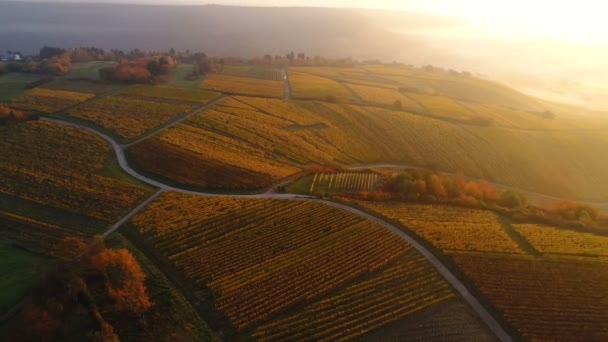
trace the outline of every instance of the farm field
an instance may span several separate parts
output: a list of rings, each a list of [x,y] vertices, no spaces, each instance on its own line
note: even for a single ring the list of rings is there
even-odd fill
[[[198,89],[201,82],[199,78],[189,80],[187,78],[193,71],[194,65],[186,63],[179,63],[175,68],[170,71],[170,75],[168,83],[170,86],[175,87],[189,89]]]
[[[351,84],[397,90],[398,86],[397,83],[386,79],[376,74],[370,73],[362,67],[354,67],[350,68],[346,67],[342,68],[320,67],[291,67],[290,71],[317,76]]]
[[[66,113],[69,117],[93,124],[109,132],[124,142],[134,139],[159,126],[191,111],[196,107],[192,104],[184,103],[163,102],[162,100],[150,100],[122,95],[113,95],[91,102],[82,105]]]
[[[231,94],[236,94],[254,96],[281,98],[284,96],[284,82],[262,79],[240,77],[214,74],[209,74],[201,85],[203,89]]]
[[[336,163],[343,165],[362,164],[407,164],[455,173],[555,196],[592,200],[603,200],[608,192],[608,182],[605,174],[596,171],[608,167],[608,161],[595,157],[608,147],[608,139],[600,132],[580,132],[532,131],[495,127],[455,124],[431,118],[383,108],[310,101],[293,101],[239,96],[193,117],[187,124],[195,127],[189,131],[215,141],[228,141],[232,147],[240,146],[243,156],[252,155],[278,165],[300,166],[309,164]],[[198,152],[202,145],[190,141],[187,148]],[[184,150],[172,132],[170,144]],[[183,125],[172,131],[183,130]],[[219,146],[219,151],[228,147]]]
[[[362,201],[356,203],[362,206],[390,219],[398,222],[435,246],[447,252],[452,251],[465,251],[521,254],[525,253],[516,242],[511,239],[499,221],[498,215],[490,211],[485,210],[461,208],[452,206],[391,203],[378,203]]]
[[[221,74],[224,75],[240,77],[260,79],[274,81],[283,81],[285,76],[285,72],[280,68],[276,67],[254,66],[225,65],[224,65],[222,68]]]
[[[66,91],[86,93],[100,95],[112,92],[116,92],[127,86],[125,85],[87,80],[78,80],[62,78],[58,78],[48,83],[44,84],[36,88],[42,89],[46,89]]]
[[[356,202],[361,206],[401,224],[443,252],[465,276],[524,338],[532,340],[568,340],[572,341],[603,340],[608,336],[607,322],[601,318],[608,304],[600,298],[607,290],[606,272],[601,270],[607,266],[606,249],[607,237],[529,224],[513,224],[501,221],[494,212],[437,205]],[[515,233],[507,233],[512,229]]]
[[[605,123],[595,122],[592,120],[582,120],[570,115],[564,115],[559,111],[555,112],[556,119],[542,118],[542,113],[511,109],[494,105],[472,103],[460,101],[460,104],[483,117],[491,118],[494,125],[508,128],[534,130],[544,130],[565,131],[598,129],[598,125],[605,127]]]
[[[192,102],[200,104],[206,104],[216,99],[222,95],[220,93],[196,89],[186,89],[170,87],[163,87],[148,85],[136,85],[128,88],[121,92],[123,94],[133,96],[140,96],[146,98],[156,98],[166,100],[171,100],[188,102]]]
[[[253,335],[265,340],[278,340],[308,334],[333,339],[359,336],[437,303],[454,297],[448,286],[410,246],[382,227],[349,212],[312,202],[287,201],[266,199],[210,198],[171,193],[165,193],[131,221],[129,229],[140,235],[147,245],[157,250],[192,282],[209,288],[215,295],[214,306],[227,317],[239,333],[254,331]],[[337,313],[348,308],[357,314],[341,317],[339,327],[326,322],[334,322]],[[297,303],[307,303],[295,311],[284,311]],[[256,253],[241,253],[245,249]]]
[[[427,341],[431,340],[436,341],[495,341],[496,339],[475,316],[468,307],[457,300],[453,299],[431,307],[427,308],[389,325],[360,339],[360,341]]]
[[[377,174],[370,172],[339,172],[337,173],[316,173],[313,175],[308,175],[289,185],[287,189],[289,193],[310,194],[324,194],[356,192],[367,191],[374,191],[378,178]]]
[[[608,283],[607,262],[590,259],[572,260],[561,258],[535,258],[527,256],[505,256],[456,253],[451,255],[455,262],[480,290],[505,316],[512,325],[516,327],[526,339],[542,341],[600,341],[608,338],[608,322],[605,317],[608,307],[605,295],[608,291]]]
[[[339,83],[333,80],[317,76],[290,71],[289,76],[289,80],[292,91],[292,97],[295,99],[304,99],[309,100],[313,99],[320,100],[330,100],[330,102],[356,102],[356,98],[351,91]]]
[[[393,105],[398,100],[404,111],[420,112],[425,110],[420,105],[407,96],[395,90],[383,88],[351,84],[346,85],[354,91],[354,92],[366,102],[370,104],[385,105]]]
[[[297,165],[287,157],[296,154],[294,146],[285,145],[286,152],[281,153],[274,158],[270,157],[273,135],[268,133],[272,128],[278,137],[288,136],[288,131],[282,132],[258,119],[266,115],[243,109],[225,106],[223,101],[210,109],[195,115],[186,121],[165,131],[157,137],[145,141],[132,147],[128,153],[139,169],[160,177],[198,188],[238,190],[258,189],[268,187],[278,180],[299,172]],[[226,103],[232,106],[237,102],[233,100]]]
[[[4,75],[0,76],[0,102],[9,101],[11,98],[22,95],[25,92],[26,88],[25,88],[28,83],[41,79],[43,76],[34,74],[20,73],[11,73]]]
[[[553,254],[587,256],[608,256],[608,237],[595,235],[590,233],[583,233],[546,226],[531,224],[513,224],[514,229],[522,235],[535,249],[544,254]]]
[[[11,99],[10,106],[21,110],[28,111],[39,112],[49,114],[55,113],[91,99],[95,97],[95,95],[87,93],[68,91],[37,88],[26,91],[24,95],[16,97]]]
[[[0,173],[4,181],[0,185],[3,207],[9,209],[20,217],[9,216],[16,226],[40,226],[40,229],[56,229],[63,222],[75,223],[82,222],[81,217],[86,217],[90,227],[84,225],[80,227],[83,233],[94,227],[104,227],[94,222],[113,223],[123,216],[149,193],[149,189],[123,175],[115,164],[113,151],[107,142],[95,135],[83,130],[43,121],[32,121],[13,127],[0,129],[0,150],[4,151],[0,166]],[[62,222],[54,222],[48,226],[30,222],[25,218],[52,217]],[[42,222],[50,222],[45,218]],[[19,228],[13,231],[19,233]]]
[[[115,62],[107,61],[93,61],[89,62],[72,63],[72,69],[66,77],[70,79],[80,79],[93,80],[97,81],[101,79],[100,78],[99,70],[103,68],[115,66],[116,64]]]
[[[405,67],[378,65],[365,66],[365,70],[396,84],[399,88],[403,88],[414,93],[433,95],[441,95],[460,100],[485,104],[490,104],[527,111],[542,111],[543,106],[539,100],[518,92],[510,88],[495,82],[451,72],[438,70],[428,70]]]
[[[46,262],[47,258],[10,245],[2,241],[0,237],[0,314],[4,313],[19,301],[26,294],[29,289],[35,282],[40,273],[37,268],[42,268]]]
[[[465,120],[469,120],[477,116],[477,115],[466,107],[447,97],[439,96],[434,96],[418,94],[409,94],[410,97],[417,102],[431,114],[435,116],[447,119]]]

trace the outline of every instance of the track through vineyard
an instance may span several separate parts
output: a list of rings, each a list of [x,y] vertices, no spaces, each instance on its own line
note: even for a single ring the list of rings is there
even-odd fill
[[[126,173],[143,182],[159,189],[156,193],[103,234],[106,237],[121,226],[123,222],[134,216],[142,210],[156,197],[166,191],[171,191],[198,196],[214,197],[255,198],[277,198],[300,201],[311,201],[342,209],[350,212],[381,225],[395,234],[408,243],[421,254],[471,307],[479,317],[501,341],[513,341],[511,337],[494,318],[469,291],[466,287],[434,254],[412,237],[393,225],[379,218],[358,209],[342,204],[307,196],[280,194],[269,192],[253,195],[239,195],[217,194],[192,191],[173,187],[146,177],[133,170],[129,165],[125,156],[124,147],[110,137],[90,127],[83,125],[55,119],[41,118],[43,120],[80,128],[96,134],[110,143],[115,152],[119,165]]]

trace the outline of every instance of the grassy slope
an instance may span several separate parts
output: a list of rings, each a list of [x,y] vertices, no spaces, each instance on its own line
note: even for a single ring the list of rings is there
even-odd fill
[[[48,260],[44,257],[2,242],[0,242],[0,313],[4,313],[8,309],[9,309],[21,299],[35,282],[37,277],[40,273],[37,268],[43,265]]]
[[[22,95],[24,93],[26,84],[39,79],[44,76],[34,74],[18,73],[10,73],[0,77],[0,102],[5,102],[16,96]]]
[[[115,62],[101,61],[93,61],[91,62],[76,63],[72,64],[72,69],[67,76],[69,78],[81,79],[98,80],[100,79],[99,71],[101,68],[110,67],[116,64]]]

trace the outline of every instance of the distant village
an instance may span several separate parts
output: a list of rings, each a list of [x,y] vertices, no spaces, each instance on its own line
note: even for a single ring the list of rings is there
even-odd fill
[[[4,53],[0,54],[0,61],[4,62],[23,61],[23,55],[19,52],[13,52],[9,50]]]

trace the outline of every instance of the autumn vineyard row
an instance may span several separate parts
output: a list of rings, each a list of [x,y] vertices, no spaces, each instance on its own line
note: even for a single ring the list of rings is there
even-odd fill
[[[309,304],[298,314],[307,317],[311,311],[319,315],[319,321],[295,321],[293,331],[315,331],[329,339],[361,335],[365,332],[453,296],[447,285],[410,246],[381,226],[351,213],[317,203],[261,199],[203,198],[167,192],[132,220],[131,226],[150,244],[157,249],[192,281],[207,286],[216,294],[215,305],[239,331],[256,327],[280,315],[286,309],[300,303]],[[341,327],[350,329],[334,329],[326,324],[340,312],[351,308],[362,315],[343,316]],[[271,334],[262,339],[281,340],[281,333],[269,326],[258,331],[259,335]],[[321,298],[339,289],[344,293],[330,300],[336,307],[324,303]],[[350,285],[354,279],[369,276],[369,281],[356,285]],[[382,296],[376,297],[374,289],[382,290]],[[379,305],[379,301],[393,304]]]

